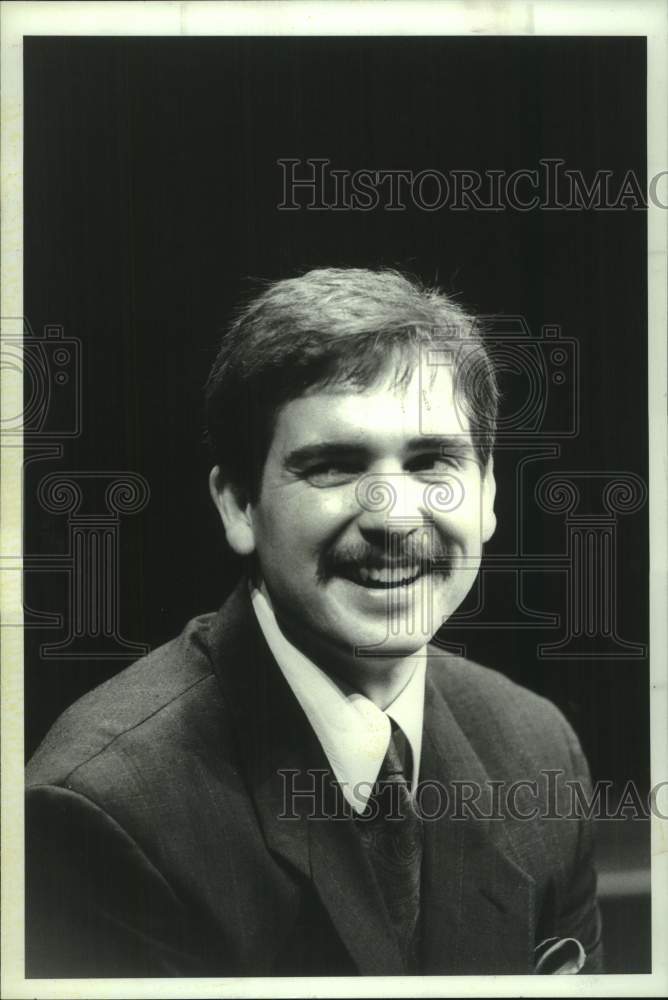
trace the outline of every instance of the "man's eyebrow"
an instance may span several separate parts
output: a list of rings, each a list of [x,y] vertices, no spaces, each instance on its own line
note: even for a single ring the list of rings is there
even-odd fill
[[[445,436],[433,435],[425,435],[413,438],[408,442],[406,448],[407,452],[414,452],[424,450],[444,452],[465,456],[473,454],[475,450],[468,433],[462,432],[461,435],[449,435]]]
[[[358,442],[334,441],[323,441],[300,447],[288,453],[284,460],[285,467],[302,467],[313,461],[322,461],[332,458],[340,457],[344,455],[350,457],[368,457],[369,449]]]

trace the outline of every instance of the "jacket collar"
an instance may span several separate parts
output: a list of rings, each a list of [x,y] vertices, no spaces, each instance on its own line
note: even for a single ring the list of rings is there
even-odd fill
[[[359,814],[364,811],[387,750],[391,733],[390,717],[400,726],[411,748],[413,765],[413,789],[418,781],[423,729],[425,662],[423,655],[414,661],[412,676],[401,692],[384,711],[367,698],[340,680],[335,681],[315,663],[291,643],[280,629],[269,599],[261,590],[251,588],[251,600],[259,625],[274,658],[316,734],[331,767],[349,802]]]
[[[276,664],[258,626],[244,579],[214,619],[209,638],[212,661],[233,719],[243,769],[269,849],[313,883],[341,939],[363,975],[396,975],[405,972],[377,885],[351,819],[351,813],[314,732]],[[424,972],[429,974],[528,971],[533,932],[531,924],[533,881],[508,857],[503,834],[492,836],[489,822],[452,819],[447,808],[441,817],[426,821],[422,903]],[[484,788],[487,774],[428,672],[421,779],[423,811],[436,813],[437,782],[451,788],[458,781],[478,782]]]

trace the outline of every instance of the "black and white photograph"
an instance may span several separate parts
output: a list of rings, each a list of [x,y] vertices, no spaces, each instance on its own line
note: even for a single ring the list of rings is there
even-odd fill
[[[3,4],[3,575],[3,996],[409,996],[578,995],[577,975],[591,996],[666,994],[666,637],[666,12],[661,4],[431,3]]]

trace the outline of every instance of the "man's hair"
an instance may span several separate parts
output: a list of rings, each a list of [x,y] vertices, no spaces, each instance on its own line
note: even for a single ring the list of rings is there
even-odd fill
[[[271,444],[278,410],[289,401],[328,387],[370,388],[390,373],[395,384],[407,384],[420,361],[420,350],[427,349],[450,350],[455,397],[468,422],[478,461],[485,467],[494,443],[499,393],[493,366],[485,352],[478,322],[437,288],[431,288],[392,269],[326,268],[272,283],[238,311],[223,338],[206,385],[207,436],[216,462],[225,475],[253,503],[259,495],[263,468]]]

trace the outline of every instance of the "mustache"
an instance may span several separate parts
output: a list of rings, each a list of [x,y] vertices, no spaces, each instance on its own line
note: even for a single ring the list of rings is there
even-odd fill
[[[441,540],[436,540],[427,545],[410,541],[402,542],[389,537],[383,547],[362,542],[337,546],[324,551],[319,559],[318,576],[321,583],[335,576],[344,575],[351,570],[410,569],[418,568],[423,572],[435,572],[448,577],[451,573],[453,561],[452,554],[446,544]]]

